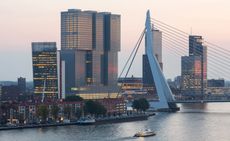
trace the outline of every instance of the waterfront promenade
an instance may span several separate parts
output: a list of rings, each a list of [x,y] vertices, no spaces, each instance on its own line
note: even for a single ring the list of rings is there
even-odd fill
[[[95,125],[104,124],[114,123],[127,122],[136,121],[147,120],[150,115],[148,114],[137,114],[133,115],[125,116],[107,117],[97,118],[94,120],[96,120]],[[37,128],[43,128],[48,127],[61,126],[78,125],[79,125],[77,121],[71,121],[73,122],[65,123],[55,123],[37,124],[32,124],[18,125],[4,126],[0,127],[0,131],[3,130],[13,130],[20,129]],[[150,114],[153,115],[155,115],[155,113]]]

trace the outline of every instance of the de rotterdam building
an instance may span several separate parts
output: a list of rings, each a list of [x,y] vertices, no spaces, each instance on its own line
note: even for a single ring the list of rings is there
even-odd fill
[[[120,15],[112,14],[108,12],[84,11],[77,9],[68,9],[70,10],[61,12],[61,48],[60,55],[61,61],[65,63],[65,85],[65,90],[67,94],[84,94],[83,97],[87,94],[104,94],[108,95],[108,93],[112,94],[117,91],[118,63],[118,53],[120,50]]]

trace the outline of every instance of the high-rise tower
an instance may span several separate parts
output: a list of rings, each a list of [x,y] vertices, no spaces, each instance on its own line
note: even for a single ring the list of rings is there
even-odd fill
[[[44,93],[46,96],[51,97],[57,97],[58,90],[57,69],[57,52],[56,43],[54,42],[33,42],[32,45],[32,54],[33,72],[34,92],[36,94],[40,94],[40,95]]]
[[[182,90],[184,90],[184,92],[191,94],[204,94],[204,90],[207,86],[207,47],[203,44],[203,40],[202,36],[189,35],[189,56],[183,56],[181,61],[182,85]]]
[[[115,87],[117,84],[118,62],[118,51],[120,51],[120,15],[117,15],[106,12],[99,13],[95,11],[83,11],[76,9],[70,9],[67,11],[61,12],[61,60],[65,62],[65,89],[67,93],[80,93],[81,90],[86,90],[92,89],[88,87],[96,86]]]

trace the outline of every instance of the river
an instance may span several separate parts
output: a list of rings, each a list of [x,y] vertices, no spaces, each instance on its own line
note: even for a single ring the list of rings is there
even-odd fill
[[[13,130],[7,131],[0,131],[0,141],[111,141],[120,141],[124,140],[131,141],[230,141],[230,103],[212,103],[208,104],[192,104],[178,105],[181,107],[181,111],[176,113],[158,113],[154,116],[145,121],[140,121],[123,123],[107,124],[102,125],[82,126],[49,127],[49,128]],[[157,134],[156,136],[143,138],[136,138],[132,136],[137,132],[137,131],[145,129],[150,129],[154,130]]]

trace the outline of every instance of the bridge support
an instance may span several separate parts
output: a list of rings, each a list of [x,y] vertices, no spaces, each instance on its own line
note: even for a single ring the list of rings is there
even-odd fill
[[[159,111],[167,111],[169,112],[174,111],[178,111],[179,109],[175,103],[173,103],[174,99],[174,98],[171,91],[165,78],[158,62],[154,54],[153,49],[153,36],[152,38],[153,34],[152,31],[150,14],[149,10],[147,11],[145,27],[146,29],[146,51],[147,57],[149,61],[150,67],[155,85],[156,86],[156,90],[159,98],[159,101],[154,102],[150,102],[150,107],[155,109]]]

